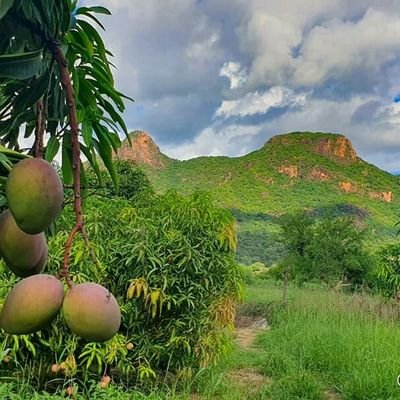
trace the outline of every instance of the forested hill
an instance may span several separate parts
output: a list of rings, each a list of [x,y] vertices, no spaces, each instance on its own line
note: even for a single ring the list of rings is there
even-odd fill
[[[185,161],[174,160],[163,154],[148,134],[137,130],[131,134],[132,148],[124,141],[118,156],[123,159],[132,159],[142,166],[157,190],[162,191],[173,188],[182,193],[190,193],[196,190],[208,191],[217,202],[233,211],[241,224],[240,229],[242,239],[241,248],[247,240],[254,247],[257,242],[268,240],[266,231],[271,232],[276,216],[305,208],[312,209],[317,214],[332,212],[336,214],[353,215],[366,222],[377,236],[377,240],[394,235],[396,231],[394,225],[400,218],[400,198],[399,177],[387,173],[359,158],[350,141],[344,135],[323,133],[297,132],[275,136],[266,142],[263,147],[242,157],[200,157]]]

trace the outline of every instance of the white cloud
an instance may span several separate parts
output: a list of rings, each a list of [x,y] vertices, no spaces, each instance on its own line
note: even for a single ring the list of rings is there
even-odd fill
[[[257,91],[248,93],[243,97],[236,100],[224,100],[214,115],[227,118],[227,117],[238,116],[243,117],[258,114],[264,114],[272,108],[291,106],[299,106],[304,105],[307,95],[306,93],[296,94],[291,90],[283,87],[277,86],[261,93]]]
[[[363,86],[364,90],[370,83],[384,79],[378,72],[390,62],[399,59],[400,43],[399,39],[400,29],[400,15],[399,0],[370,0],[349,2],[348,0],[288,0],[284,2],[277,2],[273,0],[249,0],[242,9],[244,15],[236,33],[241,52],[249,58],[249,74],[248,81],[249,91],[261,85],[320,85],[332,79],[340,80],[344,75],[361,73],[368,76]]]
[[[220,76],[227,77],[230,81],[230,89],[235,89],[239,88],[246,82],[247,78],[247,72],[245,68],[242,68],[240,63],[236,62],[226,62],[221,68],[220,72]]]
[[[130,129],[142,128],[150,132],[160,144],[178,157],[215,154],[239,155],[259,147],[261,137],[296,130],[309,130],[341,132],[351,139],[362,156],[383,167],[395,165],[394,153],[400,160],[399,105],[390,105],[390,99],[400,92],[400,0],[366,0],[360,1],[338,0],[200,0],[98,0],[114,12],[114,16],[102,18],[107,27],[106,42],[116,54],[118,88],[137,100],[124,115]],[[230,117],[243,118],[257,114],[257,126],[232,125]],[[267,112],[279,108],[280,113]]]
[[[307,85],[313,85],[320,84],[329,79],[341,79],[348,74],[355,75],[361,72],[372,75],[376,78],[385,79],[384,77],[379,77],[378,73],[383,66],[399,57],[400,47],[400,18],[374,9],[369,9],[360,21],[354,22],[333,19],[324,25],[314,27],[304,40],[301,49],[301,54],[296,60],[296,66],[293,78],[294,84]]]
[[[179,145],[169,146],[163,146],[162,151],[171,157],[183,160],[201,156],[218,156],[222,155],[229,156],[238,156],[246,154],[253,149],[252,141],[254,136],[258,135],[263,127],[257,126],[231,125],[224,127],[219,127],[215,125],[205,129],[191,141]]]
[[[302,36],[301,28],[283,19],[267,12],[255,12],[245,26],[242,26],[238,31],[238,38],[241,49],[244,53],[250,55],[252,61],[249,73],[249,83],[252,88],[260,83],[270,85],[279,84],[283,83],[294,68],[294,60],[291,54],[293,48],[301,44]]]

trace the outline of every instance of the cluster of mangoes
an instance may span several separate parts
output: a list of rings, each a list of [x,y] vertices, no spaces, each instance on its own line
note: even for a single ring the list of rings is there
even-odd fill
[[[62,210],[63,190],[61,180],[52,165],[44,160],[36,158],[27,158],[16,164],[9,174],[6,185],[6,195],[9,208],[0,215],[0,255],[10,270],[23,279],[18,282],[7,295],[0,316],[0,327],[10,334],[28,334],[43,329],[54,319],[62,308],[65,321],[72,332],[88,341],[104,341],[110,339],[118,331],[121,320],[120,308],[114,296],[103,286],[93,283],[85,283],[72,286],[65,294],[63,285],[59,279],[53,276],[41,273],[47,261],[48,249],[44,232],[55,220]]]

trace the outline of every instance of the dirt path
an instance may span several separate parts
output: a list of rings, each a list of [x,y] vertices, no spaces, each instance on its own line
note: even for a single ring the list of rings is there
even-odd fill
[[[235,322],[235,340],[239,347],[247,351],[256,351],[255,342],[258,334],[269,329],[269,327],[265,319],[259,317],[239,316]],[[255,368],[247,367],[246,368],[234,369],[227,373],[228,378],[236,387],[240,387],[247,396],[248,399],[252,399],[256,398],[262,387],[266,384],[270,384],[273,380],[261,374]]]
[[[235,340],[237,344],[241,347],[245,349],[250,349],[252,348],[258,333],[260,332],[260,330],[253,328],[238,328],[235,333]]]
[[[246,316],[240,316],[236,318],[235,325],[235,340],[239,346],[245,349],[250,349],[254,346],[255,340],[258,334],[262,332],[270,329],[270,328],[265,318]]]
[[[235,325],[235,341],[241,348],[250,351],[257,351],[257,347],[255,345],[255,340],[260,333],[270,329],[270,326],[268,325],[266,320],[259,317],[241,316],[237,318]],[[236,385],[243,388],[251,396],[256,396],[259,392],[263,385],[269,385],[273,383],[272,378],[261,375],[255,368],[244,368],[242,369],[234,369],[227,374],[228,378]],[[341,396],[333,391],[327,389],[323,394],[323,400],[341,400]]]

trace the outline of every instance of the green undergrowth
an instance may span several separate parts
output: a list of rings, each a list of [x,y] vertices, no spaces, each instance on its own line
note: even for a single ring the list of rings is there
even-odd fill
[[[231,356],[230,368],[245,368],[250,366],[269,379],[269,384],[264,386],[259,394],[261,398],[278,400],[295,399],[314,399],[389,400],[400,399],[400,388],[397,384],[397,377],[400,373],[400,359],[397,352],[400,347],[400,314],[397,305],[385,303],[379,298],[363,294],[346,294],[326,290],[316,286],[305,288],[289,288],[289,301],[287,309],[279,303],[282,293],[281,287],[269,282],[252,285],[249,289],[247,296],[247,307],[260,308],[260,304],[275,304],[264,309],[264,314],[268,319],[272,328],[258,336],[255,351],[250,352],[241,350]]]
[[[282,287],[279,283],[257,279],[247,287],[246,301],[238,310],[240,315],[266,317],[271,329],[259,332],[255,342],[251,348],[244,348],[237,345],[228,359],[211,369],[202,369],[192,378],[178,384],[161,384],[144,392],[113,385],[103,391],[94,383],[86,388],[86,395],[78,394],[77,399],[178,400],[216,399],[227,400],[389,400],[400,399],[400,388],[395,381],[400,373],[399,349],[400,345],[400,310],[396,304],[384,302],[381,298],[365,294],[354,294],[332,291],[315,284],[302,287],[289,287],[288,307],[281,305]],[[18,400],[23,399],[50,399],[66,398],[63,392],[54,395],[37,394],[29,384],[15,383],[0,384],[0,399]],[[252,387],[251,380],[246,383],[246,370],[261,375],[261,384]],[[238,370],[243,373],[244,379],[236,379]]]

